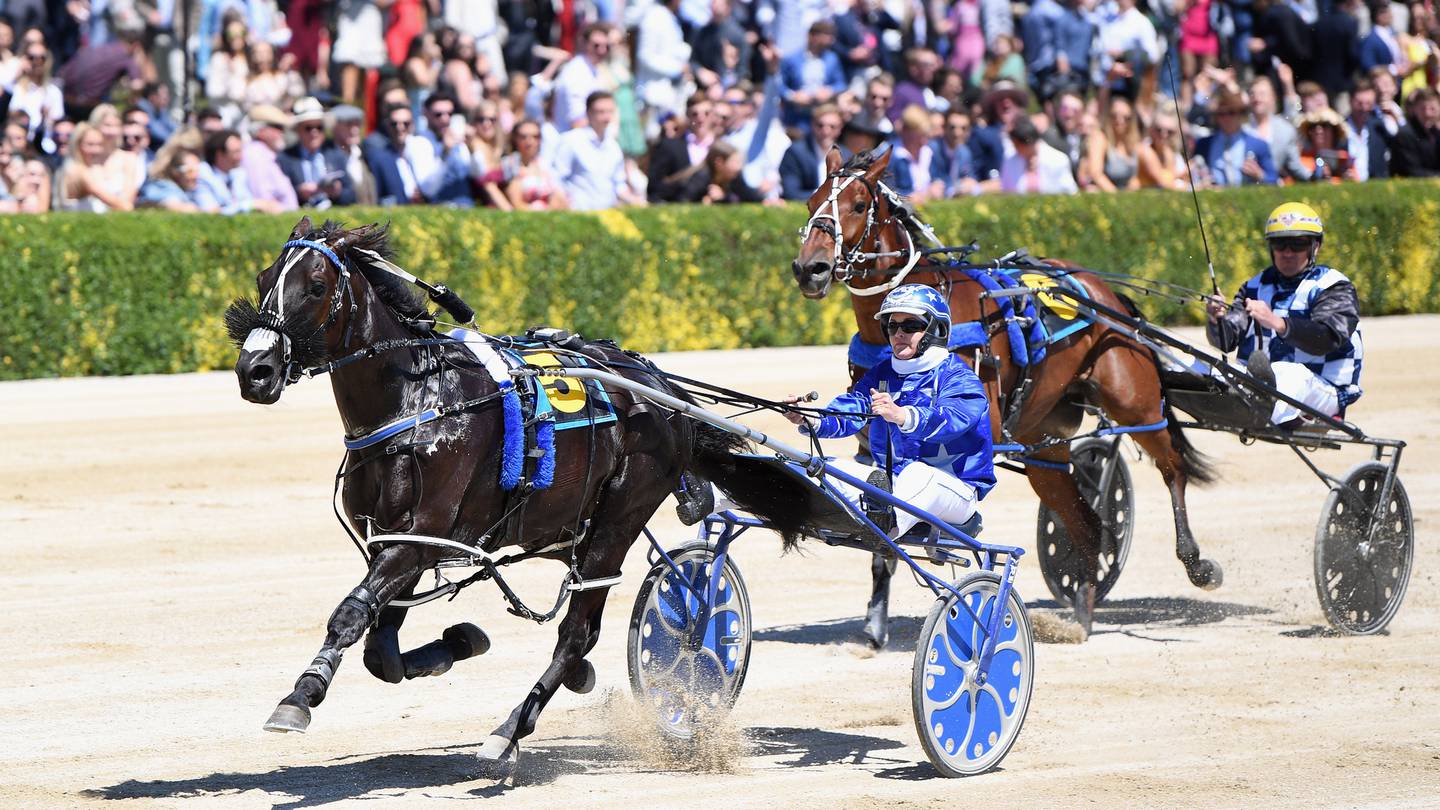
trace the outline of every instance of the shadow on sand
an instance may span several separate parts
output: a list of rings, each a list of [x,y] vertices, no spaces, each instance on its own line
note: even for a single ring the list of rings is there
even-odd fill
[[[864,644],[863,628],[864,618],[852,618],[825,621],[806,624],[784,625],[754,631],[753,639],[757,641],[775,641],[795,644],[830,645],[848,642]],[[918,616],[892,616],[890,623],[890,634],[885,651],[913,652],[919,636],[924,617]]]
[[[364,797],[483,781],[488,784],[470,792],[476,796],[497,795],[509,789],[508,784],[485,778],[469,746],[349,757],[317,765],[281,766],[270,771],[251,773],[217,773],[188,779],[144,781],[134,780],[81,792],[84,797],[113,800],[194,798],[219,795],[236,795],[258,790],[269,794],[275,808],[305,808]],[[543,785],[565,775],[592,770],[593,763],[618,760],[614,749],[610,745],[586,741],[591,744],[526,747],[512,786]]]
[[[556,739],[524,748],[517,772],[509,780],[499,781],[483,776],[470,746],[352,756],[314,765],[281,766],[269,771],[251,773],[227,772],[179,780],[132,780],[80,792],[85,798],[112,800],[139,799],[184,799],[263,792],[275,808],[308,808],[341,801],[374,798],[476,782],[477,786],[465,792],[476,798],[496,798],[517,788],[548,784],[563,776],[623,769],[637,773],[657,770],[606,741],[580,737]],[[748,756],[773,758],[777,768],[822,767],[837,764],[890,766],[879,774],[888,778],[917,779],[935,775],[929,766],[876,753],[905,747],[894,739],[811,728],[751,727],[744,732],[749,744]]]

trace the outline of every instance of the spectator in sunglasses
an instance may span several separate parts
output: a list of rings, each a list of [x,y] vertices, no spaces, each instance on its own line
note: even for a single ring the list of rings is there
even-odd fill
[[[1204,167],[1203,177],[1206,184],[1215,187],[1228,187],[1257,184],[1274,185],[1277,181],[1277,172],[1269,145],[1262,139],[1242,130],[1248,110],[1240,93],[1224,90],[1215,96],[1213,107],[1217,131],[1196,143],[1195,155]]]

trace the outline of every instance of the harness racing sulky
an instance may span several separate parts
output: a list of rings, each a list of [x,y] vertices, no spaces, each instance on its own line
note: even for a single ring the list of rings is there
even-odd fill
[[[822,299],[837,281],[848,289],[858,330],[849,352],[852,383],[889,354],[878,316],[883,295],[906,283],[928,284],[946,297],[953,317],[947,346],[974,369],[986,386],[998,466],[1025,475],[1040,499],[1036,550],[1045,584],[1058,601],[1071,605],[1085,635],[1091,630],[1095,607],[1114,586],[1125,564],[1132,538],[1134,501],[1129,471],[1119,450],[1122,437],[1129,436],[1155,461],[1171,496],[1178,556],[1193,584],[1210,590],[1222,584],[1222,567],[1202,557],[1188,521],[1185,494],[1188,482],[1209,483],[1215,475],[1184,434],[1186,428],[1235,434],[1245,444],[1261,441],[1288,447],[1329,489],[1315,533],[1314,573],[1318,599],[1330,624],[1343,633],[1366,634],[1382,631],[1402,603],[1413,559],[1413,524],[1408,497],[1397,473],[1404,441],[1372,437],[1342,417],[1346,398],[1342,389],[1336,414],[1281,390],[1262,359],[1265,336],[1254,325],[1245,368],[1190,344],[1146,321],[1130,295],[1212,305],[1217,298],[1177,285],[1012,252],[990,262],[971,261],[979,246],[946,247],[913,209],[882,180],[890,155],[858,154],[847,162],[834,149],[826,156],[827,177],[808,202],[810,213],[792,269],[802,295]],[[885,644],[891,562],[883,552],[872,561],[873,588],[865,634],[875,647]],[[1307,453],[1346,445],[1369,447],[1372,457],[1338,478],[1319,469]],[[1331,360],[1359,376],[1358,332],[1355,352],[1313,358],[1316,368]],[[1265,234],[1273,250],[1292,234],[1272,219]],[[1310,268],[1323,231],[1312,211],[1313,227]],[[1276,211],[1286,223],[1294,220],[1293,205]],[[1245,312],[1244,290],[1228,311]],[[1079,432],[1086,415],[1096,420],[1095,429]],[[1271,420],[1272,410],[1289,415],[1283,424]]]
[[[330,688],[345,650],[364,638],[363,666],[389,683],[445,673],[457,662],[487,653],[491,641],[482,629],[468,622],[451,627],[439,639],[403,652],[397,636],[408,610],[487,580],[497,586],[511,613],[541,623],[562,615],[553,659],[521,702],[479,747],[480,768],[499,777],[514,772],[523,740],[560,686],[585,694],[597,681],[587,655],[599,639],[601,610],[628,549],[642,534],[650,544],[650,566],[636,598],[629,629],[628,674],[638,701],[653,710],[664,738],[683,745],[732,704],[743,685],[752,643],[750,598],[729,547],[752,527],[777,530],[791,549],[803,536],[904,561],[936,598],[915,653],[911,693],[916,727],[926,754],[940,773],[955,777],[995,768],[1020,734],[1033,686],[1034,649],[1030,621],[1013,581],[1022,548],[980,542],[979,514],[958,527],[844,471],[818,452],[801,450],[698,405],[702,401],[826,416],[826,409],[771,402],[663,372],[643,357],[606,341],[587,341],[559,330],[533,330],[524,337],[492,337],[473,330],[474,311],[452,291],[417,278],[391,262],[386,227],[313,226],[307,216],[296,226],[274,262],[257,276],[257,300],[237,300],[226,313],[227,330],[240,351],[235,368],[244,399],[270,405],[299,379],[329,375],[345,434],[333,499],[337,518],[367,563],[367,573],[331,614],[322,647],[265,724],[267,731],[304,732]],[[532,609],[505,581],[505,566],[537,557],[566,565],[553,607]],[[683,522],[700,525],[695,541],[667,551],[645,525],[669,494],[676,493]],[[912,530],[894,537],[873,516],[898,510],[911,518]],[[953,582],[934,575],[919,560],[976,569]],[[413,288],[418,287],[462,326],[446,330]],[[715,509],[712,482],[734,508]],[[840,494],[846,488],[864,497],[860,505]]]

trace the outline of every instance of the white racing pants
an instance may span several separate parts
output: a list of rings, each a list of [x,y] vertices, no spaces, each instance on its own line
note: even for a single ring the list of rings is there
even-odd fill
[[[1273,362],[1271,367],[1276,379],[1277,390],[1329,416],[1338,416],[1339,408],[1337,389],[1302,364],[1291,362]],[[1298,418],[1304,415],[1299,409],[1284,401],[1276,401],[1271,416],[1272,423],[1280,425]]]
[[[977,501],[975,489],[947,472],[916,460],[895,475],[892,488],[895,498],[938,517],[957,527],[975,514]],[[867,481],[877,468],[846,459],[834,459],[829,463],[861,481]],[[859,508],[861,491],[845,482],[830,476],[829,481],[842,496]],[[897,536],[902,535],[918,522],[916,517],[901,509],[895,508]],[[716,511],[736,508],[736,504],[716,488]]]

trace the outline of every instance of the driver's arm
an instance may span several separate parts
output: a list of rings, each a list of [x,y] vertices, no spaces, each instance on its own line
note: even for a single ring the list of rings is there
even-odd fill
[[[1206,335],[1209,343],[1224,352],[1236,351],[1240,342],[1251,326],[1251,318],[1245,308],[1246,295],[1243,286],[1235,296],[1229,309],[1219,317],[1212,316],[1207,319]]]
[[[1358,295],[1353,284],[1347,281],[1335,284],[1319,293],[1312,303],[1308,317],[1291,316],[1287,318],[1289,328],[1285,335],[1286,341],[1297,348],[1313,355],[1322,356],[1341,348],[1358,327]]]

